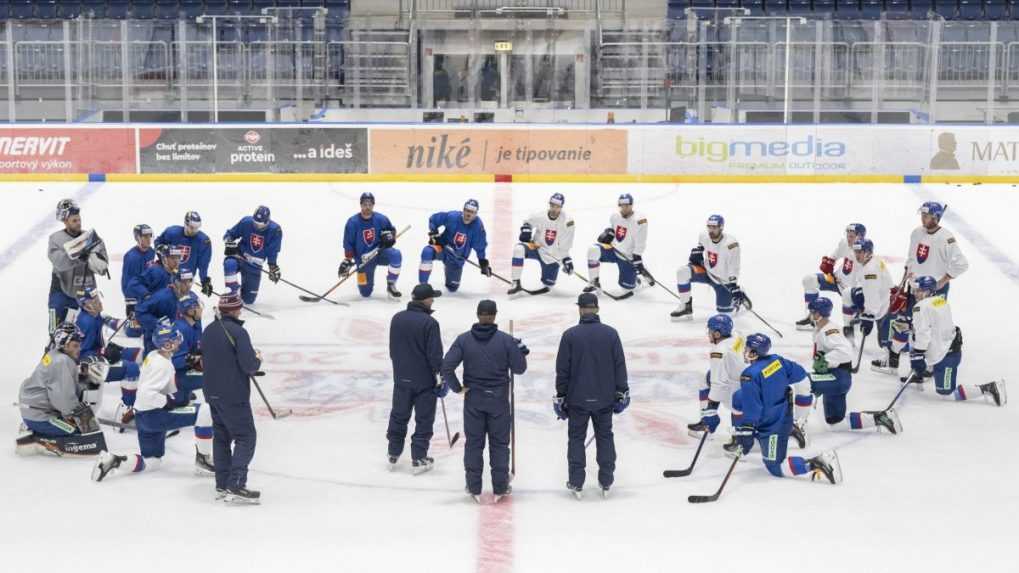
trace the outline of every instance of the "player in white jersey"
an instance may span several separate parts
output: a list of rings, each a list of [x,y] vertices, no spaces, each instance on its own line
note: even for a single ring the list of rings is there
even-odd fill
[[[520,280],[525,259],[533,259],[538,261],[541,268],[541,281],[544,287],[528,292],[533,295],[546,293],[555,284],[560,263],[565,274],[573,274],[574,267],[570,252],[574,243],[575,226],[574,221],[563,209],[565,198],[561,193],[555,193],[550,198],[548,211],[532,214],[523,224],[520,231],[519,242],[513,249],[511,276],[513,283],[507,294],[513,295],[523,291]]]
[[[214,475],[215,471],[212,462],[212,449],[213,427],[210,409],[199,404],[189,404],[189,396],[181,396],[179,403],[174,396],[177,392],[175,369],[171,359],[183,340],[182,334],[168,322],[159,326],[152,338],[157,350],[147,355],[141,368],[135,404],[135,417],[140,453],[127,456],[113,454],[105,451],[100,454],[92,473],[92,480],[99,482],[122,466],[130,474],[159,468],[165,453],[165,440],[168,431],[193,425],[196,449],[195,468],[199,475]]]
[[[927,378],[933,378],[934,388],[939,395],[957,400],[969,400],[985,396],[990,397],[996,406],[1003,406],[1007,401],[1006,388],[1003,380],[979,385],[957,385],[958,369],[961,359],[962,338],[961,331],[954,323],[950,307],[944,295],[938,294],[940,281],[930,276],[921,276],[915,282],[914,295],[918,300],[912,311],[913,328],[910,357],[912,371],[911,380],[921,382]]]
[[[855,262],[853,246],[858,240],[865,239],[867,231],[862,223],[849,223],[845,230],[845,235],[829,255],[823,257],[819,266],[820,273],[811,273],[803,277],[804,301],[806,306],[819,296],[819,291],[824,291],[838,293],[842,297],[844,310],[852,306],[850,295],[858,266]],[[809,313],[804,319],[796,322],[797,329],[809,331],[814,329]],[[847,317],[843,323],[843,333],[851,339],[853,330],[852,319]]]
[[[647,245],[648,227],[647,217],[633,210],[633,196],[627,193],[620,196],[618,200],[619,211],[610,217],[610,227],[606,228],[598,238],[598,243],[588,249],[588,265],[591,283],[583,292],[592,292],[601,288],[599,276],[601,262],[616,263],[619,271],[618,284],[627,291],[615,299],[631,297],[638,283],[637,275],[646,273],[642,259]]]
[[[692,319],[692,307],[691,282],[707,284],[714,289],[716,297],[716,309],[718,313],[732,313],[745,303],[745,297],[738,283],[740,268],[740,248],[737,238],[724,232],[724,218],[718,214],[709,216],[707,223],[707,231],[699,235],[698,243],[691,251],[688,264],[680,267],[677,271],[677,288],[680,299],[680,306],[670,314],[673,321]]]
[[[926,202],[920,207],[921,225],[911,233],[909,249],[906,256],[905,271],[908,277],[933,276],[936,280],[936,294],[947,297],[950,281],[958,277],[968,269],[969,263],[959,246],[952,232],[940,226],[940,222],[946,207],[938,202]]]
[[[806,443],[806,422],[812,406],[812,396],[822,396],[825,421],[831,429],[847,430],[858,430],[876,427],[897,435],[902,429],[898,416],[894,410],[851,412],[847,412],[847,395],[852,385],[853,347],[839,327],[829,321],[833,308],[833,303],[825,297],[818,297],[808,305],[809,316],[814,323],[813,340],[813,371],[809,373],[811,397],[797,396],[795,404],[797,412],[793,436],[797,438],[803,448]]]
[[[689,436],[700,437],[705,432],[714,433],[719,424],[718,406],[723,404],[732,411],[732,393],[740,388],[740,375],[746,366],[743,354],[745,344],[743,336],[733,331],[733,321],[728,315],[720,314],[710,317],[707,323],[708,340],[711,344],[710,359],[710,367],[705,376],[704,383],[699,389],[699,396],[701,411],[700,421],[687,425]]]

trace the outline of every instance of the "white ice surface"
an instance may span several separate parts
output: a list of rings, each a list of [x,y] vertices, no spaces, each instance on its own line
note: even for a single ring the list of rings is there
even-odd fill
[[[490,260],[505,275],[521,219],[561,190],[578,227],[574,257],[582,271],[587,246],[606,224],[619,192],[630,192],[651,223],[646,265],[669,287],[709,213],[721,212],[743,248],[743,284],[759,311],[786,335],[774,341],[776,351],[806,363],[810,352],[809,333],[796,332],[791,323],[803,315],[800,281],[835,244],[846,222],[864,222],[881,255],[890,256],[896,280],[921,199],[935,196],[951,205],[946,224],[954,230],[972,266],[952,287],[951,302],[966,341],[960,379],[967,384],[1017,376],[1013,354],[1019,331],[1014,309],[1019,283],[1005,274],[1019,257],[1019,232],[1013,223],[1017,192],[1008,186],[573,185],[323,184],[122,184],[4,184],[0,188],[5,224],[0,228],[5,406],[0,409],[0,484],[0,571],[50,570],[247,571],[1013,571],[1019,494],[1015,448],[1019,434],[1015,404],[998,410],[982,400],[957,404],[910,390],[900,403],[904,435],[829,432],[819,411],[811,417],[812,452],[838,447],[846,479],[841,487],[770,477],[757,457],[739,466],[718,504],[689,505],[687,495],[713,492],[729,462],[712,442],[693,476],[666,481],[660,471],[687,465],[695,445],[684,429],[697,415],[696,387],[706,368],[704,322],[714,306],[709,288],[694,285],[696,320],[676,325],[667,319],[676,302],[660,288],[645,290],[626,302],[603,301],[602,320],[620,329],[627,352],[634,405],[615,421],[618,466],[612,498],[596,496],[594,446],[589,453],[588,497],[580,504],[564,493],[566,426],[552,415],[554,354],[561,331],[577,321],[573,300],[583,284],[563,275],[551,295],[508,301],[502,285],[467,267],[462,290],[435,303],[446,343],[470,326],[478,298],[495,296],[503,329],[514,319],[516,333],[532,348],[528,373],[517,378],[518,472],[510,504],[477,506],[463,495],[462,441],[450,452],[439,416],[432,445],[436,470],[412,477],[406,452],[396,473],[385,471],[385,434],[391,387],[386,341],[389,317],[403,306],[385,301],[382,290],[363,302],[350,284],[337,297],[353,304],[350,309],[301,302],[292,288],[264,281],[257,308],[276,315],[275,322],[250,317],[246,324],[267,358],[262,382],[275,407],[295,409],[295,416],[273,422],[255,397],[259,440],[249,484],[263,492],[264,504],[251,509],[214,504],[211,480],[192,476],[193,445],[189,430],[169,440],[166,461],[159,473],[115,477],[98,485],[89,481],[90,460],[15,457],[13,441],[20,417],[11,404],[44,345],[49,271],[44,237],[58,227],[52,213],[59,198],[80,193],[85,225],[101,232],[114,259],[114,281],[102,283],[108,313],[122,315],[119,257],[132,245],[131,226],[145,221],[158,232],[196,208],[214,242],[213,281],[222,289],[221,232],[259,204],[268,204],[285,231],[280,264],[285,278],[318,291],[334,284],[343,222],[354,212],[360,192],[370,190],[397,227],[414,226],[398,243],[406,259],[400,285],[406,296],[414,283],[428,215],[478,198],[491,243]],[[849,397],[850,409],[881,409],[899,385],[863,368]],[[135,435],[106,432],[114,452],[137,452]],[[461,399],[452,394],[445,400],[454,432],[461,427]],[[742,332],[767,331],[745,313],[735,321]],[[536,263],[525,268],[524,283],[537,285]],[[605,265],[602,282],[614,285],[616,271]],[[442,271],[439,265],[431,281],[441,288]],[[1001,252],[990,256],[980,248],[988,243]],[[865,361],[878,355],[869,343]]]

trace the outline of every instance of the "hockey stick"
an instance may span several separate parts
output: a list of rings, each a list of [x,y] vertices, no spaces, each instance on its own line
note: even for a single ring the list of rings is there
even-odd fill
[[[511,467],[510,472],[512,476],[515,476],[515,462],[516,458],[515,453],[515,376],[511,369],[510,371],[510,394],[511,416]],[[514,331],[514,323],[512,319],[509,322],[509,332],[512,338]]]
[[[752,314],[765,325],[781,338],[784,338],[783,334],[762,317],[755,311],[751,307],[747,307],[747,310]]]
[[[857,363],[855,367],[851,368],[851,373],[855,374],[858,372],[862,364],[862,357],[865,344],[866,340],[869,335],[869,332],[861,337],[860,347],[858,351],[858,356]]]
[[[456,434],[451,437],[450,432],[444,399],[445,398],[439,398],[441,406],[447,437],[449,443],[449,447],[452,449],[454,445],[458,440],[460,436],[460,432],[456,432]]]
[[[275,320],[274,316],[270,314],[258,311],[242,303],[242,308],[251,313],[262,318],[270,319],[271,320]],[[212,295],[219,297],[225,296],[224,295],[215,291],[212,291]],[[217,314],[218,317],[218,311]]]
[[[259,265],[255,265],[246,261],[241,256],[231,256],[240,263],[257,269],[266,275],[270,275],[271,273]],[[285,279],[280,276],[279,281],[311,295],[318,297],[315,293]],[[317,300],[324,300],[338,306],[350,306],[348,303],[336,301],[324,297],[324,296]]]
[[[590,444],[595,440],[595,436],[593,433],[592,435],[587,441],[585,444],[585,449],[590,446]]]
[[[466,256],[462,256],[456,253],[450,245],[443,245],[443,248],[450,249],[450,253],[459,260],[464,261],[468,263],[476,268],[481,269],[480,265],[476,263]],[[532,290],[521,287],[522,291],[530,295],[539,295],[548,292],[548,287],[544,287],[544,289]],[[491,267],[489,267],[491,274],[490,276],[499,280],[513,287],[513,282],[498,274],[491,270]]]
[[[916,376],[916,372],[911,372],[910,375],[905,382],[903,382],[899,390],[893,399],[889,404],[882,412],[883,413],[888,412],[896,403],[907,387],[909,387],[911,383],[913,383]],[[922,384],[922,377],[918,383]]]
[[[571,274],[583,281],[590,286],[595,288],[603,294],[613,300],[617,301],[622,300],[627,297],[615,295],[594,285],[591,280],[586,277],[578,271],[574,269]],[[547,252],[545,254],[550,258],[562,265],[562,260]]]
[[[690,464],[686,469],[678,470],[663,470],[663,477],[667,478],[680,477],[684,477],[691,474],[696,464],[703,447],[706,442],[710,432],[705,431],[703,435],[693,458]]]
[[[254,376],[260,376],[265,374],[260,371],[248,376],[250,380],[255,387],[257,391],[273,419],[283,418],[289,416],[293,413],[292,409],[283,410],[278,413],[272,408],[260,386]],[[223,323],[220,314],[217,309],[216,314],[216,319],[220,322],[220,326],[232,347],[237,350],[236,342]]]
[[[718,500],[735,468],[742,456],[742,450],[734,458],[726,474],[717,491],[711,495],[692,495],[688,497],[688,502],[694,504],[714,502]]]
[[[324,299],[344,283],[352,276],[356,274],[356,271],[342,278],[322,295],[321,296],[317,295],[311,297],[304,295],[299,295],[299,299],[305,302],[318,302]],[[362,262],[359,267],[365,266],[371,263],[379,254],[382,250],[377,250],[367,260]],[[408,225],[399,231],[394,239],[394,242],[407,231],[412,227]]]

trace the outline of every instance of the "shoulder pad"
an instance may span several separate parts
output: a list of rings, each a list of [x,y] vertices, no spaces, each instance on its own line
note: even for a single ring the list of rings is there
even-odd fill
[[[865,280],[876,280],[877,278],[877,274],[867,274],[864,276]]]
[[[715,359],[719,359],[723,358],[723,353],[719,352],[711,352],[710,354],[710,358]]]
[[[826,330],[824,334],[827,336],[839,334],[840,332],[841,331],[837,328],[833,328],[833,329]]]
[[[728,245],[728,249],[732,249],[740,247],[738,242],[734,242]]]
[[[646,218],[642,218],[637,221],[638,226],[639,225],[648,223]]]

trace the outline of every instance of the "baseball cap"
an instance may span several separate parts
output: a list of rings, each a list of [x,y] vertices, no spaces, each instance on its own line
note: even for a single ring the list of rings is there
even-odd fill
[[[430,298],[437,298],[441,296],[441,292],[434,290],[429,283],[422,283],[415,286],[412,291],[412,299],[416,301],[424,300]]]
[[[595,294],[591,293],[583,293],[578,296],[577,302],[577,306],[584,308],[598,308],[598,298]]]
[[[479,302],[477,308],[477,315],[495,315],[497,312],[497,306],[495,301],[486,299]]]

